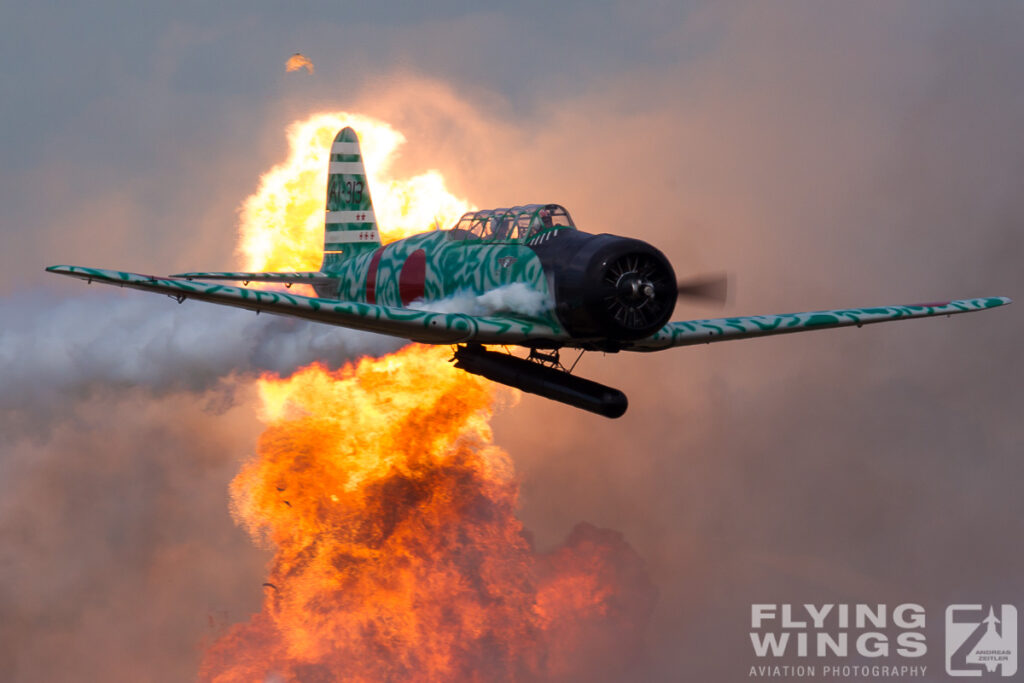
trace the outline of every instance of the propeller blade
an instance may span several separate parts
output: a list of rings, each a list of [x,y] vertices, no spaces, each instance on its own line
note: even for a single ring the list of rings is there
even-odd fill
[[[729,294],[729,277],[725,274],[716,274],[712,275],[699,276],[680,281],[677,286],[679,297],[685,297],[697,299],[722,305],[727,301]]]

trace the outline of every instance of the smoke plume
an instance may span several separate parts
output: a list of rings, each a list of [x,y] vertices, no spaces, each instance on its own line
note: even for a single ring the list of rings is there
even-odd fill
[[[0,316],[6,322],[0,330],[0,421],[8,435],[21,430],[41,430],[83,398],[108,398],[114,392],[131,388],[156,396],[179,392],[203,393],[218,387],[229,393],[234,385],[224,379],[251,377],[263,372],[286,374],[317,359],[334,368],[359,355],[387,353],[398,348],[402,342],[392,338],[292,319],[191,302],[178,305],[165,298],[112,291],[63,299],[42,295],[0,298]]]
[[[416,301],[409,305],[412,308],[444,313],[461,313],[469,315],[486,316],[498,314],[529,316],[535,316],[550,308],[550,295],[538,291],[523,283],[514,283],[506,286],[499,287],[479,295],[469,293],[457,294],[438,301]]]

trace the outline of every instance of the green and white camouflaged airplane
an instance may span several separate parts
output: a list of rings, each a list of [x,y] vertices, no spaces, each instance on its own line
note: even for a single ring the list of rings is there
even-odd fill
[[[433,344],[455,345],[455,364],[463,370],[610,417],[623,415],[628,401],[620,391],[576,376],[559,364],[558,349],[649,352],[680,346],[983,310],[1011,303],[1009,298],[993,297],[911,305],[669,322],[678,296],[723,298],[724,282],[716,279],[679,283],[667,258],[657,249],[643,241],[607,234],[594,235],[577,230],[567,211],[557,204],[535,204],[466,213],[452,229],[429,231],[382,246],[357,138],[351,127],[339,131],[331,147],[326,203],[323,263],[317,272],[192,272],[163,277],[66,265],[50,266],[47,271],[86,280],[170,295],[180,302],[191,299],[300,318]],[[316,298],[203,281],[302,283],[313,286]],[[498,309],[453,313],[452,301],[488,297]],[[485,349],[483,345],[522,346],[530,352],[525,358]],[[499,302],[532,301],[530,306]]]

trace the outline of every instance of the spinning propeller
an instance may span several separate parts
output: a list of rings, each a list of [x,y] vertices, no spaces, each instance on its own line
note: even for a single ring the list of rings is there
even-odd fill
[[[692,277],[678,282],[677,289],[679,299],[684,297],[718,305],[724,305],[729,297],[729,277],[723,273]]]

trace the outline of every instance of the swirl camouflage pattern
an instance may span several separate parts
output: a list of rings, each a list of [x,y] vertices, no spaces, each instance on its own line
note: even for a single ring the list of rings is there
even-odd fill
[[[459,345],[455,354],[457,368],[613,418],[626,412],[627,399],[620,391],[572,375],[559,363],[558,349],[651,352],[682,346],[985,310],[1012,303],[1008,297],[989,297],[930,303],[669,322],[678,296],[702,296],[719,288],[706,282],[697,287],[678,282],[671,264],[658,249],[637,239],[578,231],[569,213],[558,204],[535,204],[468,212],[450,229],[429,231],[383,245],[373,208],[358,137],[350,127],[338,132],[331,146],[324,214],[323,262],[317,272],[190,272],[164,277],[68,265],[50,266],[47,271],[80,279],[165,294],[180,302],[189,299],[300,318],[432,344]],[[221,284],[216,281],[259,282],[311,285],[316,297]],[[490,297],[500,308],[486,312],[452,310],[455,301]],[[520,346],[530,353],[526,359],[483,349],[483,344]],[[518,296],[496,296],[517,287]]]

